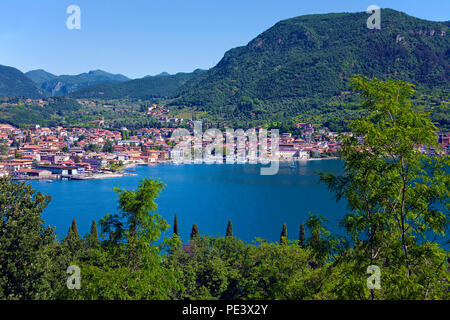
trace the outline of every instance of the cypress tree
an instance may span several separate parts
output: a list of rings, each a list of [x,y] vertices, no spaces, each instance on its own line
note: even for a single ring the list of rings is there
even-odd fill
[[[97,225],[95,220],[92,221],[90,236],[92,239],[96,240],[98,239],[97,226]]]
[[[287,232],[287,228],[285,223],[283,223],[283,227],[280,237],[280,244],[288,244],[288,240],[287,236],[288,236]]]
[[[75,217],[72,222],[72,226],[71,227],[73,236],[77,239],[79,238],[79,235],[76,222],[76,221]]]
[[[300,246],[303,247],[305,246],[305,233],[304,224],[300,224],[300,228],[299,243]]]
[[[70,227],[67,235],[63,240],[63,242],[68,248],[73,259],[76,255],[77,257],[81,248],[82,244],[81,237],[80,239],[79,235],[75,219],[74,218]]]
[[[228,223],[226,231],[226,237],[233,237],[233,229],[231,220],[229,220]]]
[[[178,236],[179,236],[179,229],[177,221],[177,215],[175,214],[174,220],[173,233]]]
[[[66,237],[67,238],[71,237],[73,232],[72,229],[72,224],[69,228],[68,233]]]
[[[192,228],[191,234],[190,236],[191,240],[192,240],[199,237],[199,230],[197,225],[195,223]]]

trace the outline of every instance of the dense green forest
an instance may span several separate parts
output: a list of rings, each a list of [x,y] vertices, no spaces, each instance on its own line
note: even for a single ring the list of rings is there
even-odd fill
[[[246,46],[235,48],[225,53],[223,59],[214,67],[180,87],[167,103],[171,109],[179,108],[184,114],[190,109],[193,114],[212,121],[234,123],[255,123],[309,121],[334,127],[338,124],[357,117],[351,107],[357,98],[349,92],[349,79],[354,74],[361,74],[370,77],[401,79],[417,85],[419,99],[423,95],[430,95],[438,99],[442,112],[436,113],[442,122],[448,123],[449,93],[450,57],[449,23],[434,22],[418,19],[390,9],[383,9],[381,13],[382,19],[381,30],[370,30],[366,27],[367,13],[350,13],[307,15],[281,21],[249,42]]]
[[[52,98],[47,98],[48,104],[44,106],[22,105],[10,105],[0,106],[0,123],[8,123],[15,126],[25,128],[38,124],[42,126],[55,126],[60,125],[68,127],[86,127],[99,126],[89,123],[94,120],[103,119],[107,128],[118,129],[125,127],[132,129],[138,129],[148,127],[160,127],[161,123],[155,119],[145,115],[143,111],[152,101],[102,100],[96,101],[95,106],[80,105],[77,100],[66,97],[54,97]],[[18,102],[17,98],[11,98],[6,101],[12,104]],[[104,107],[108,102],[118,106],[110,107]]]
[[[170,109],[170,116],[187,119],[200,119],[214,127],[224,127],[247,128],[262,125],[268,128],[278,127],[282,130],[290,130],[299,122],[311,122],[315,125],[328,127],[332,131],[349,131],[349,121],[366,115],[357,95],[351,92],[349,79],[354,74],[383,79],[401,79],[415,84],[417,89],[413,101],[415,110],[430,112],[432,119],[444,131],[450,130],[450,78],[450,57],[449,22],[435,22],[419,19],[391,9],[383,9],[381,30],[366,28],[367,13],[342,13],[307,15],[281,21],[252,40],[247,45],[229,50],[216,66],[206,71],[198,69],[191,73],[163,74],[119,83],[106,83],[113,81],[124,81],[126,78],[97,71],[75,76],[63,76],[57,77],[40,69],[26,73],[44,89],[37,88],[17,69],[12,78],[11,69],[0,68],[0,97],[13,95],[36,97],[45,91],[52,93],[57,86],[60,94],[82,88],[68,95],[72,98],[135,100],[157,101]],[[0,109],[0,119],[12,123],[28,123],[25,108]],[[82,123],[86,112],[78,113],[79,121],[74,121],[76,114],[69,114],[70,119],[42,118],[38,109],[30,107],[29,114],[35,116],[37,124],[41,120],[53,123],[58,120],[73,123]],[[129,119],[133,127],[149,124],[147,119],[128,118],[124,115],[120,123],[126,125]],[[106,82],[85,87],[90,83]],[[67,84],[68,88],[62,87],[57,83]]]
[[[16,68],[0,65],[0,97],[16,97],[37,98],[42,97],[43,91],[32,81]]]
[[[448,230],[450,186],[450,177],[447,171],[450,164],[449,157],[432,157],[416,151],[416,145],[437,146],[434,135],[437,129],[426,114],[412,110],[411,98],[415,89],[408,83],[394,80],[384,81],[354,76],[352,86],[365,100],[368,116],[350,123],[355,136],[343,136],[342,156],[345,160],[345,170],[343,176],[320,173],[320,181],[326,184],[338,200],[348,201],[349,213],[339,221],[348,233],[343,237],[327,231],[325,218],[313,214],[301,225],[299,240],[290,238],[285,224],[281,230],[280,241],[273,244],[258,238],[252,245],[233,237],[232,222],[227,225],[225,237],[202,236],[197,225],[193,226],[190,239],[179,239],[178,220],[174,219],[172,235],[161,239],[162,233],[171,228],[158,212],[156,200],[164,183],[144,178],[136,189],[129,190],[117,188],[119,212],[107,215],[99,221],[101,233],[94,221],[90,233],[81,238],[74,220],[66,237],[59,243],[52,228],[43,226],[42,212],[51,200],[49,196],[36,192],[26,183],[14,183],[3,177],[0,181],[0,211],[2,216],[0,228],[0,299],[309,299],[449,299],[450,256],[443,244],[433,242],[429,236],[435,234],[445,235]],[[368,266],[380,269],[380,286],[368,286]],[[81,278],[76,279],[77,269]]]

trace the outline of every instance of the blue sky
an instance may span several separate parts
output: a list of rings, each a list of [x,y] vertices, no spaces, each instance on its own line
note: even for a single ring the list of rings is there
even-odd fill
[[[424,1],[406,0],[369,1],[359,0],[318,0],[312,1],[292,0],[110,0],[0,0],[0,64],[13,66],[24,72],[41,68],[55,74],[76,74],[96,69],[100,69],[114,73],[121,73],[132,78],[136,78],[165,71],[170,73],[189,72],[197,68],[210,68],[218,62],[226,51],[234,47],[244,45],[280,20],[306,14],[336,12],[362,12],[371,4],[395,9],[420,18],[437,21],[450,20],[450,0],[428,0]],[[66,28],[66,8],[73,3],[81,8],[81,30],[70,30]]]

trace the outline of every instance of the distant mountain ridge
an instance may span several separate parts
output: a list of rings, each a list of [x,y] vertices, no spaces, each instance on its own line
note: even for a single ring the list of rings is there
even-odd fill
[[[54,96],[58,96],[65,95],[85,87],[102,83],[116,83],[128,81],[130,79],[120,74],[113,74],[100,70],[89,71],[89,72],[76,75],[63,75],[57,76],[40,69],[27,72],[24,74],[37,84],[47,95]]]
[[[43,96],[43,91],[31,80],[26,76],[19,70],[15,68],[7,66],[0,65],[0,97],[18,97],[35,98],[39,98]]]
[[[90,86],[79,90],[70,94],[71,97],[80,98],[102,98],[107,99],[130,98],[146,99],[167,97],[175,92],[181,86],[205,72],[205,70],[197,69],[190,73],[179,73],[172,75],[165,72],[154,76],[147,76],[143,78],[120,83],[102,84]]]

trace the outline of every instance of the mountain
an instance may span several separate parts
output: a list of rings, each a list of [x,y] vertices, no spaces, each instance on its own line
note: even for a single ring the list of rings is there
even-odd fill
[[[30,72],[25,73],[25,75],[37,84],[40,85],[45,82],[48,81],[58,78],[56,75],[49,73],[42,69],[37,69],[39,70],[28,71]]]
[[[27,77],[20,71],[12,67],[4,66],[0,65],[0,97],[10,97],[14,96],[32,98],[38,98],[42,97],[43,93],[41,89],[32,81]]]
[[[163,72],[157,75],[158,76],[166,76],[170,75],[170,74],[166,72]]]
[[[188,81],[193,79],[205,72],[206,71],[198,69],[190,73],[179,73],[171,75],[164,73],[154,76],[150,76],[121,83],[96,85],[84,88],[70,94],[70,96],[78,98],[101,98],[106,99],[133,98],[144,99],[166,97],[170,95],[181,86]]]
[[[347,100],[346,95],[349,89],[349,77],[355,74],[361,74],[369,77],[394,78],[412,82],[425,91],[444,92],[448,101],[450,70],[450,23],[426,21],[389,9],[382,9],[381,14],[381,30],[367,29],[366,22],[369,16],[365,13],[340,13],[307,15],[281,21],[249,42],[246,46],[238,47],[228,51],[216,66],[180,87],[172,96],[171,106],[186,107],[201,111],[205,111],[217,119],[277,119],[282,122],[285,118],[306,119],[308,115],[329,113],[329,118],[333,117],[340,104],[339,100]]]
[[[91,71],[77,75],[63,75],[57,76],[40,69],[27,72],[26,75],[32,80],[39,85],[41,89],[51,96],[58,96],[67,94],[88,86],[102,83],[118,83],[127,81],[131,79],[119,74],[113,74],[100,70]]]

